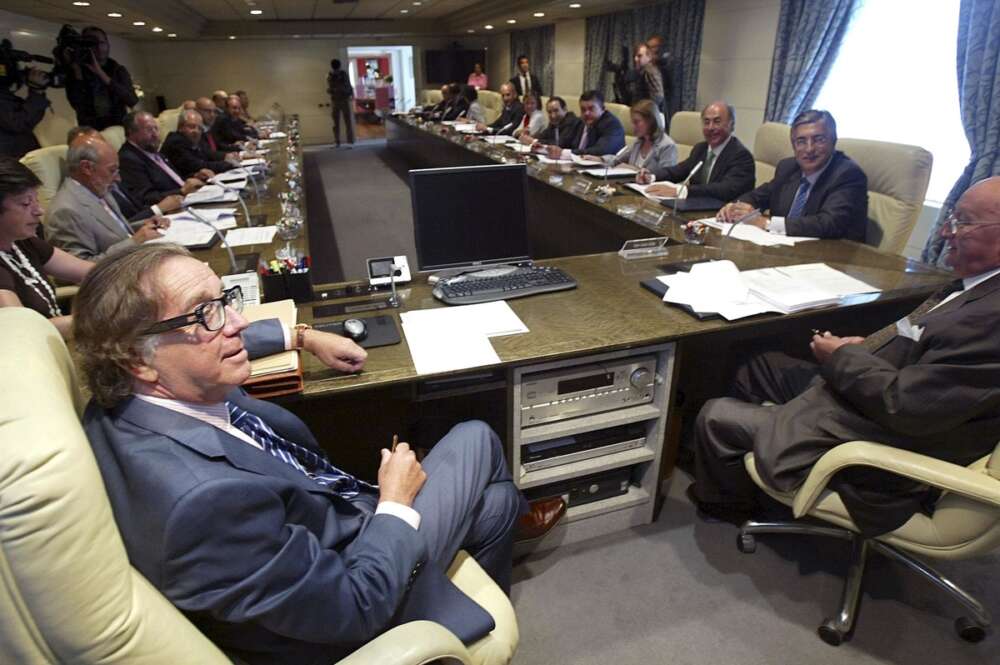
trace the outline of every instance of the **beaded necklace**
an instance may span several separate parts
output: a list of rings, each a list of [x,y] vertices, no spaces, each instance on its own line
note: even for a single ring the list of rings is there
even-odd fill
[[[55,293],[48,281],[39,273],[17,245],[12,244],[13,254],[6,250],[0,250],[0,255],[15,274],[41,298],[45,301],[48,306],[51,317],[61,316],[62,313],[58,305]]]

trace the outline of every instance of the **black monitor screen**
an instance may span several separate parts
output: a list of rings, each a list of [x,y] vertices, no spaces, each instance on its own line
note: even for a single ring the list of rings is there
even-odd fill
[[[430,270],[522,260],[529,258],[526,203],[527,179],[525,165],[491,165],[483,166],[414,170],[410,174],[416,251],[419,270]]]

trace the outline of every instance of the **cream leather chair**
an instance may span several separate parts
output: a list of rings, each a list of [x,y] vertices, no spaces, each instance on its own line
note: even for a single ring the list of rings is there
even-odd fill
[[[803,485],[796,492],[779,492],[765,485],[757,471],[752,454],[745,455],[745,465],[753,481],[770,496],[791,507],[796,518],[813,517],[834,526],[820,526],[798,522],[747,522],[741,529],[738,542],[739,550],[749,553],[755,550],[755,535],[768,533],[816,535],[849,540],[852,544],[852,554],[839,611],[817,629],[824,642],[837,646],[848,639],[855,620],[867,558],[871,552],[877,552],[903,565],[931,582],[965,607],[971,616],[957,618],[955,627],[960,637],[970,643],[982,640],[992,618],[983,605],[916,557],[950,560],[964,559],[988,553],[1000,547],[1000,445],[991,453],[966,468],[909,451],[872,442],[856,441],[842,444],[826,453],[813,467]],[[932,516],[917,513],[895,531],[870,539],[861,537],[838,494],[825,488],[837,471],[853,466],[865,466],[883,469],[944,491]]]
[[[3,661],[23,665],[111,665],[117,663],[231,665],[230,661],[129,564],[94,457],[78,420],[84,405],[67,347],[54,327],[37,313],[25,308],[0,308],[0,375],[19,377],[17,390],[6,390],[0,409],[0,539],[0,649]],[[467,648],[445,628],[429,621],[408,623],[389,631],[342,661],[343,665],[427,663],[439,657],[446,663],[504,664],[510,660],[518,642],[516,619],[509,600],[472,559],[461,552],[448,572],[454,582],[495,617],[497,628],[488,636]]]
[[[118,151],[125,142],[126,138],[125,137],[124,127],[120,125],[114,125],[103,129],[100,133],[109,144],[117,151]]]
[[[419,104],[423,106],[438,104],[443,98],[440,89],[422,89],[420,92]]]
[[[930,152],[918,146],[860,139],[843,138],[838,140],[837,147],[857,163],[868,177],[869,200],[868,211],[869,221],[866,233],[866,243],[888,253],[902,254],[922,210],[932,168],[933,158]]]
[[[757,129],[754,142],[754,150],[756,183],[760,185],[773,179],[777,164],[783,159],[794,156],[790,138],[790,126],[782,123],[766,122]]]
[[[625,132],[627,143],[630,136],[633,140],[635,140],[631,118],[631,112],[629,106],[612,102],[608,102],[605,106],[605,110],[612,113],[621,123]]]
[[[695,144],[705,141],[701,131],[702,125],[700,113],[689,111],[681,111],[676,113],[671,117],[670,128],[670,135],[676,144],[678,153],[678,161],[683,161],[688,157]]]
[[[161,144],[169,133],[176,130],[180,113],[180,109],[167,109],[160,113],[156,118],[158,124]]]
[[[66,175],[66,159],[68,148],[66,144],[50,146],[31,151],[21,158],[20,162],[26,166],[38,177],[42,184],[38,189],[38,197],[43,209],[47,207],[50,201],[54,197]]]
[[[501,115],[503,107],[503,102],[502,97],[499,92],[488,90],[480,90],[478,93],[478,101],[483,110],[486,121],[486,125],[492,123]]]

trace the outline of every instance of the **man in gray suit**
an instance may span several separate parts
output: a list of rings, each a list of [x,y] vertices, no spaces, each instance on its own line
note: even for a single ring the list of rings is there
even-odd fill
[[[753,513],[755,488],[745,472],[742,457],[752,450],[762,478],[768,485],[784,492],[797,488],[823,453],[848,440],[871,440],[966,466],[991,452],[1000,437],[1000,339],[995,333],[1000,319],[1000,176],[974,184],[961,198],[942,233],[950,242],[949,261],[959,279],[940,290],[904,319],[864,338],[816,334],[809,345],[817,363],[794,360],[776,351],[755,356],[738,371],[734,398],[711,400],[701,409],[696,426],[696,483],[691,494],[704,513],[737,521]],[[898,529],[918,510],[932,511],[936,493],[877,468],[855,467],[839,472],[829,486],[839,493],[853,520],[867,536]],[[778,406],[761,406],[767,400]]]
[[[98,136],[80,136],[67,151],[67,176],[47,210],[46,226],[48,238],[52,244],[80,258],[97,261],[112,252],[161,237],[160,229],[169,227],[169,219],[157,215],[140,221],[133,227],[110,192],[111,185],[120,179],[118,173],[118,155],[111,145]]]

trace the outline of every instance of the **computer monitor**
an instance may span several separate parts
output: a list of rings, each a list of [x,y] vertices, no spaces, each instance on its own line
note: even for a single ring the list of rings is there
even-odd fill
[[[410,176],[417,264],[420,271],[431,271],[527,261],[529,257],[526,196],[527,184],[525,165],[487,165],[481,166],[411,170]]]

